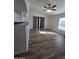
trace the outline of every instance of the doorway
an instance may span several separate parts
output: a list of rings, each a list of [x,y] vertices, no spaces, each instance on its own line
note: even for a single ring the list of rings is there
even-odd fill
[[[44,29],[44,25],[45,17],[41,17],[33,16],[33,29],[38,29],[39,30]]]

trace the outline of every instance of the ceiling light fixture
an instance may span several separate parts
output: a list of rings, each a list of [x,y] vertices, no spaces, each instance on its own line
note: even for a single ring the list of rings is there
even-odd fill
[[[53,11],[51,9],[47,9],[46,12],[50,12],[49,13]]]

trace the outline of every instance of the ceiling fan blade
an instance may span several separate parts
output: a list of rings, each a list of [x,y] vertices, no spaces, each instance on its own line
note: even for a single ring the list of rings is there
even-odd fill
[[[56,9],[52,9],[50,10],[56,11]]]
[[[44,8],[47,8],[45,5]]]
[[[54,6],[51,7],[53,8],[57,6],[58,5],[54,5]]]

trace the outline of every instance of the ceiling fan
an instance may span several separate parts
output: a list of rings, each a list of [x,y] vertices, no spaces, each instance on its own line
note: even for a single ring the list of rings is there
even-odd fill
[[[42,10],[48,12],[56,11],[56,9],[53,9],[58,5],[53,5],[51,2],[51,0],[50,1],[50,3],[47,3],[47,6],[42,6],[47,9],[46,10]]]

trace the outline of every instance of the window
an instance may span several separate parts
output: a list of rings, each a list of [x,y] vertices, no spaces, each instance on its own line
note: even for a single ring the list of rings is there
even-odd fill
[[[65,18],[60,18],[59,20],[58,29],[65,31]]]

